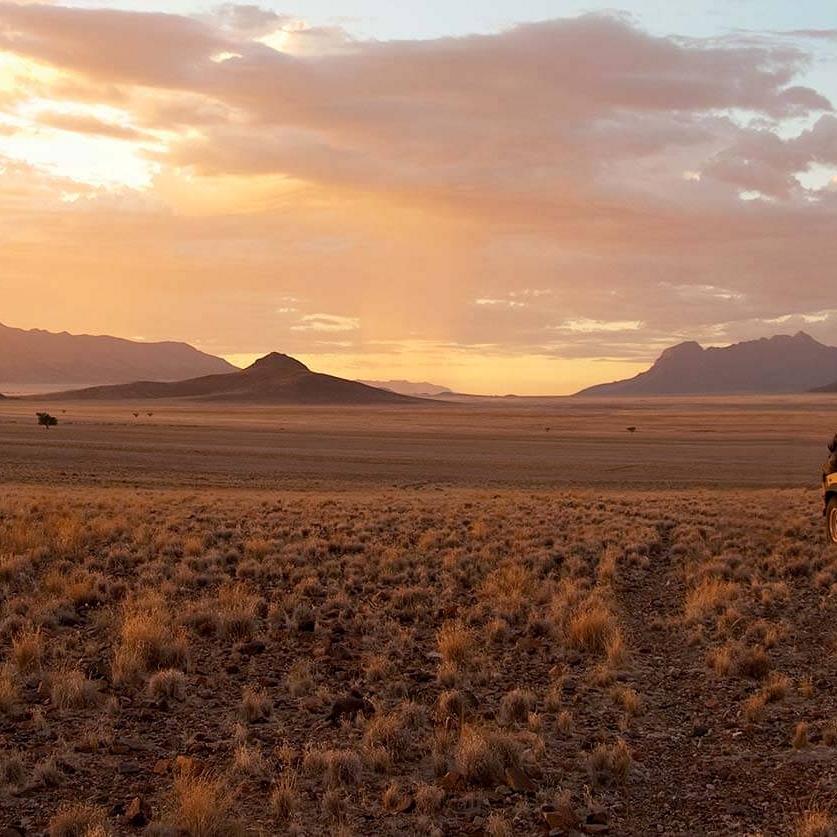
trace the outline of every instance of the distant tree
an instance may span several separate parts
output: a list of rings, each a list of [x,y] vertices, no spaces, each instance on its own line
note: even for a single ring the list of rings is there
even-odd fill
[[[134,417],[137,418],[139,417],[140,413],[138,412],[133,412]]]
[[[37,412],[36,414],[38,421],[38,425],[48,429],[58,424],[58,419],[46,412]]]
[[[152,412],[148,412],[147,415],[149,417],[153,417],[154,413]]]
[[[630,426],[626,428],[629,433],[635,433],[637,429],[636,426]]]

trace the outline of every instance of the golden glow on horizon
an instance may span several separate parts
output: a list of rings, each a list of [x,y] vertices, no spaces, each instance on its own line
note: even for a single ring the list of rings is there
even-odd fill
[[[648,368],[648,363],[619,361],[611,359],[568,359],[537,355],[504,356],[489,355],[463,348],[452,349],[430,348],[421,356],[414,353],[376,353],[362,354],[340,353],[313,354],[301,353],[294,356],[313,371],[325,373],[352,380],[403,380],[424,381],[467,394],[503,396],[509,394],[528,396],[570,395],[592,384],[631,377]],[[263,353],[224,354],[225,360],[243,369],[262,357]],[[498,390],[497,380],[514,381],[507,389]]]

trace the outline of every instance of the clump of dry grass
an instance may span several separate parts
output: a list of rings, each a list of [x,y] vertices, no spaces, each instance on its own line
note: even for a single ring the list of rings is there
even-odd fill
[[[252,746],[245,743],[240,743],[237,747],[234,754],[234,759],[233,763],[235,770],[239,773],[252,778],[263,778],[267,776],[269,771],[267,762],[260,748],[256,746]]]
[[[687,594],[684,609],[684,615],[687,622],[698,622],[723,612],[738,593],[738,586],[735,582],[715,577],[706,577],[699,581],[697,585]]]
[[[519,767],[521,748],[517,741],[509,736],[465,724],[462,729],[455,751],[457,769],[469,783],[485,786],[490,786],[503,780],[506,767],[513,765]]]
[[[587,769],[592,785],[624,784],[628,777],[632,762],[631,754],[624,740],[620,738],[614,745],[610,746],[601,743],[587,756]]]
[[[115,652],[112,668],[114,683],[129,683],[138,681],[151,672],[173,668],[186,669],[189,661],[187,640],[182,630],[174,625],[171,612],[158,600],[132,604],[123,615],[119,641]]]
[[[476,642],[473,632],[462,623],[446,622],[440,628],[437,635],[437,640],[439,652],[442,656],[442,662],[454,668],[467,667],[473,662],[476,651]]]
[[[298,776],[296,772],[288,770],[283,772],[271,793],[270,802],[271,811],[281,824],[285,824],[293,815],[300,803],[300,799],[298,791]]]
[[[10,659],[11,663],[18,672],[23,673],[39,672],[43,662],[45,650],[44,640],[40,628],[19,631],[13,638]]]
[[[242,700],[240,713],[243,720],[247,723],[262,723],[272,716],[273,708],[273,704],[266,692],[261,689],[257,689],[248,686],[244,690],[242,696]]]
[[[499,711],[499,719],[501,724],[508,726],[513,724],[526,722],[535,705],[536,701],[534,693],[529,690],[517,688],[506,694],[501,701]]]
[[[377,715],[369,721],[363,736],[364,746],[368,748],[383,748],[393,763],[420,756],[424,747],[423,735],[427,724],[427,714],[424,708],[416,704],[408,702],[398,707],[391,712]]]
[[[257,624],[257,614],[262,604],[261,597],[252,593],[242,584],[223,587],[218,591],[217,606],[218,634],[222,639],[249,640],[255,635]]]
[[[363,766],[359,756],[355,751],[346,749],[333,749],[325,752],[324,756],[325,770],[325,778],[328,785],[334,787],[338,786],[349,787],[360,785],[363,774]]]
[[[19,687],[12,666],[7,664],[0,667],[0,713],[7,714],[15,707],[19,697]]]
[[[807,748],[809,745],[809,725],[805,721],[800,721],[795,726],[792,738],[792,744],[793,748],[798,750]]]
[[[615,619],[609,608],[601,601],[594,599],[586,602],[573,612],[568,622],[566,632],[567,639],[574,648],[593,654],[603,654],[607,652],[609,644],[613,642],[620,634]]]
[[[183,672],[174,668],[169,668],[158,672],[149,679],[147,689],[150,696],[157,699],[165,698],[184,702],[186,695],[187,678]]]
[[[504,815],[494,811],[487,819],[485,825],[485,832],[488,837],[514,837],[515,831],[511,821]]]
[[[231,810],[234,796],[219,779],[204,773],[180,772],[174,779],[171,817],[175,825],[183,829],[192,837],[239,837],[245,833],[243,826],[232,817]]]
[[[20,753],[16,751],[0,751],[0,788],[9,787],[17,787],[21,786],[25,783],[27,774],[25,763]]]
[[[108,834],[105,815],[100,808],[82,803],[78,803],[63,808],[49,820],[49,837],[100,837]]]
[[[50,693],[50,698],[53,705],[62,710],[88,708],[98,706],[100,699],[99,687],[97,683],[88,679],[80,670],[61,670],[51,673],[49,679],[51,684]]]
[[[802,813],[798,819],[794,827],[794,837],[834,837],[837,832],[837,826],[829,811],[821,810],[810,810]]]

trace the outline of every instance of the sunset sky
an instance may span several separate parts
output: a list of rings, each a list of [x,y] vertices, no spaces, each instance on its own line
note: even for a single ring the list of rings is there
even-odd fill
[[[253,6],[172,0],[35,4],[0,2],[0,322],[18,327],[182,340],[242,364],[272,349],[294,354],[315,369],[349,377],[428,380],[469,392],[565,393],[640,371],[666,346],[687,338],[714,344],[802,330],[837,345],[837,116],[837,17],[832,0],[693,2],[638,0],[606,12],[562,0],[438,0],[409,4],[380,0],[326,0]]]

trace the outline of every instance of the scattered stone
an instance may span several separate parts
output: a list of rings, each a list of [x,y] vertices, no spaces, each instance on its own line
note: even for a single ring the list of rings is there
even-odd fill
[[[124,815],[126,823],[134,827],[143,827],[149,823],[152,818],[152,810],[150,805],[143,797],[135,797],[128,806]]]
[[[155,764],[153,768],[154,774],[159,776],[167,774],[171,768],[172,763],[172,759],[159,759]]]
[[[535,783],[528,777],[526,773],[519,768],[512,765],[506,769],[505,775],[506,783],[513,791],[527,793],[534,793],[537,789]]]
[[[691,733],[692,737],[700,738],[708,735],[710,731],[708,727],[704,725],[699,724],[695,724],[693,728]]]
[[[443,789],[449,792],[455,790],[464,785],[464,777],[458,771],[450,771],[442,778],[440,784]]]
[[[330,723],[337,724],[344,718],[354,719],[360,714],[367,718],[374,714],[375,710],[373,705],[367,700],[356,697],[347,697],[336,700],[327,719]]]
[[[186,774],[196,775],[202,773],[206,770],[206,764],[200,760],[187,755],[179,755],[175,758],[174,765],[175,771]]]

